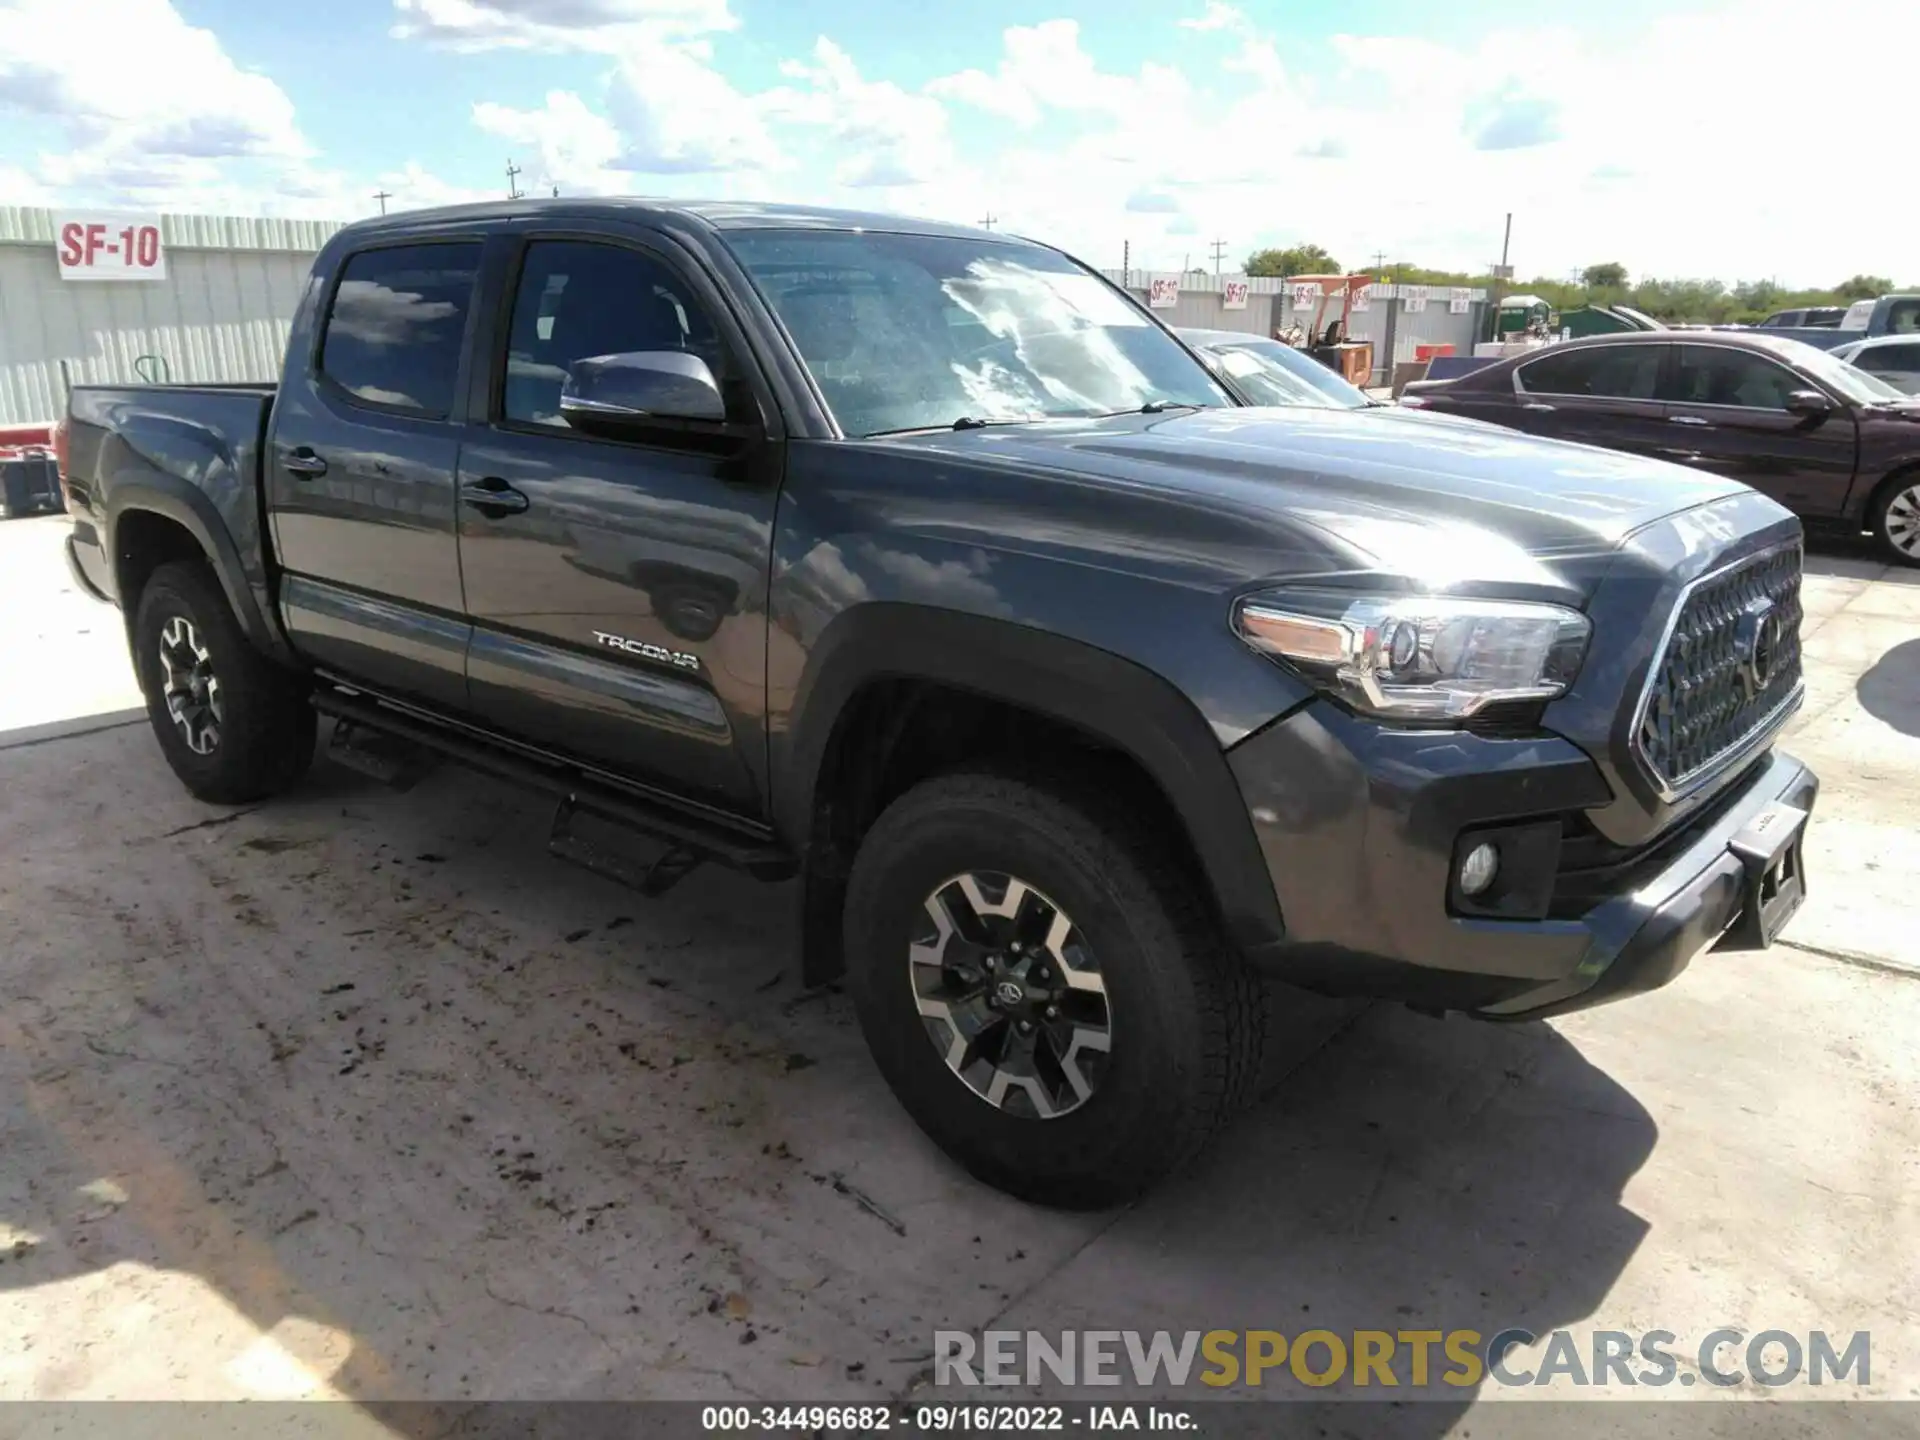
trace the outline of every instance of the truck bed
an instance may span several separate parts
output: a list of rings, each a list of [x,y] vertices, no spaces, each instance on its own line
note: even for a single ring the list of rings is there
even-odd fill
[[[75,386],[70,395],[65,478],[77,565],[92,588],[111,596],[116,593],[107,547],[113,516],[136,489],[148,495],[153,507],[189,526],[207,544],[231,553],[234,568],[258,594],[265,595],[267,542],[261,492],[261,464],[267,424],[277,384]]]

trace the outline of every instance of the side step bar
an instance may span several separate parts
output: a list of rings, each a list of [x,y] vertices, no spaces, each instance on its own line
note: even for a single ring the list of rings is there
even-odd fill
[[[798,870],[794,856],[774,839],[700,818],[607,785],[558,760],[524,754],[413,713],[405,713],[362,694],[321,689],[312,698],[316,711],[360,729],[381,733],[437,753],[462,765],[550,796],[560,802],[550,846],[554,854],[651,894],[658,894],[704,859],[768,880],[788,878]],[[669,850],[651,865],[637,866],[575,836],[572,818],[578,812],[668,844]]]

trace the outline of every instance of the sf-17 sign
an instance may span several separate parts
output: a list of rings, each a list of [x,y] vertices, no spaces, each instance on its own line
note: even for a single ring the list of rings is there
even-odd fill
[[[1177,304],[1179,292],[1179,282],[1177,278],[1155,278],[1150,281],[1149,294],[1149,306],[1153,309],[1163,309],[1174,308]]]
[[[155,218],[106,213],[62,213],[55,216],[56,258],[62,280],[95,281],[160,280],[167,278],[166,257],[158,222]]]
[[[1229,310],[1243,310],[1248,308],[1248,298],[1250,291],[1250,284],[1246,280],[1224,280],[1223,308]]]

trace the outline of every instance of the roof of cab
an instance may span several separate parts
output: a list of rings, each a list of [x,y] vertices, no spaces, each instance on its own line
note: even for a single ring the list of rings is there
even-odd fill
[[[627,219],[642,223],[694,225],[720,231],[776,228],[850,232],[865,231],[982,239],[1015,244],[1033,244],[1018,237],[970,226],[890,214],[782,204],[629,197],[525,197],[518,199],[475,203],[400,212],[357,222],[348,228],[358,234],[457,225],[463,221],[494,222],[543,217],[552,219],[588,215]]]

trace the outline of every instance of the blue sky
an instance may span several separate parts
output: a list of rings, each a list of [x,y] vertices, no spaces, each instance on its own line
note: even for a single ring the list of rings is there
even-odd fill
[[[1795,177],[1840,177],[1836,135],[1768,81],[1804,36],[1804,8],[1784,0],[1647,0],[1282,3],[1278,0],[1118,0],[925,6],[890,0],[334,0],[0,0],[0,202],[358,217],[384,188],[398,208],[503,194],[509,156],[529,189],[771,197],[976,219],[985,214],[1102,263],[1168,268],[1207,260],[1216,237],[1232,261],[1258,246],[1313,239],[1356,267],[1380,252],[1433,265],[1483,264],[1497,255],[1503,213],[1515,211],[1515,259],[1523,273],[1562,273],[1611,258],[1640,273],[1831,283],[1857,271],[1916,272],[1903,220],[1886,206],[1831,206],[1847,188]],[[1906,0],[1833,0],[1821,9],[1824,34],[1875,34],[1901,54],[1920,38],[1920,9]],[[1849,95],[1848,134],[1905,137],[1904,91],[1865,84]]]

